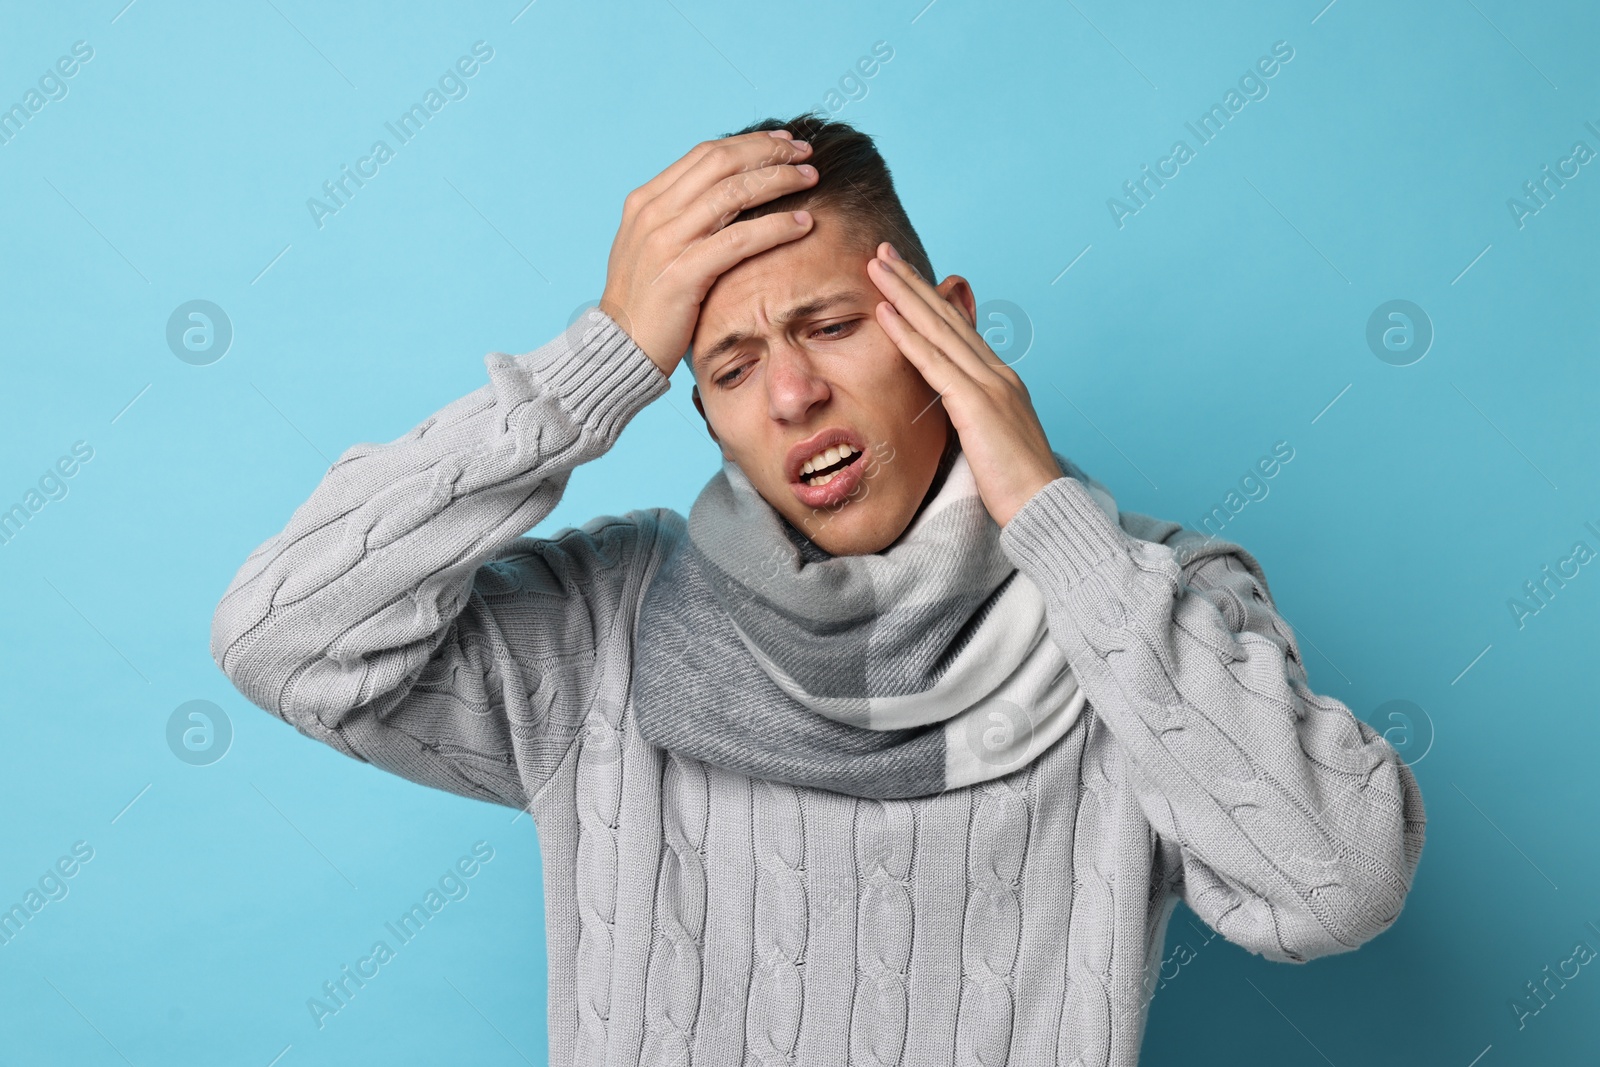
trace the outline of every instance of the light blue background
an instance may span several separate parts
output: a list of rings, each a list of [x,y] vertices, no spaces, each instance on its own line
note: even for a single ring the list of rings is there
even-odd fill
[[[701,139],[813,107],[881,39],[895,55],[837,115],[877,136],[936,267],[1025,310],[1035,341],[1019,364],[1054,444],[1110,486],[1123,507],[1195,524],[1280,439],[1296,454],[1224,531],[1257,554],[1304,645],[1313,685],[1386,731],[1416,764],[1430,822],[1420,873],[1399,924],[1360,951],[1298,967],[1269,963],[1215,937],[1181,906],[1168,939],[1197,949],[1155,998],[1144,1062],[1499,1065],[1568,1062],[1600,1045],[1600,973],[1589,965],[1521,1028],[1509,1003],[1583,941],[1600,950],[1595,657],[1600,565],[1589,564],[1520,629],[1506,603],[1600,524],[1596,418],[1600,162],[1591,163],[1520,229],[1506,202],[1581,139],[1600,150],[1599,10],[1578,1],[1527,8],[1507,0],[982,4],[966,0],[804,4],[495,2],[409,5],[99,0],[2,8],[0,105],[10,105],[80,39],[95,55],[0,152],[1,508],[12,504],[79,439],[95,454],[0,553],[0,703],[4,716],[0,906],[9,906],[80,839],[95,856],[0,954],[0,1064],[544,1063],[547,1013],[541,865],[529,819],[388,776],[302,738],[236,694],[208,655],[210,616],[230,578],[352,443],[391,440],[486,379],[484,354],[532,350],[598,294],[623,196]],[[613,453],[581,470],[539,534],[633,507],[687,505],[718,463],[678,373],[671,393],[639,414]],[[320,1031],[305,1004],[480,839],[496,850],[469,887]],[[480,39],[495,58],[321,230],[304,203]],[[1295,55],[1209,145],[1119,230],[1106,203],[1134,178],[1281,39]],[[164,341],[169,314],[197,297],[224,307],[236,333],[225,358],[204,367],[179,361]],[[1420,304],[1437,334],[1425,359],[1393,367],[1366,346],[1367,317],[1391,298]],[[167,748],[167,718],[193,698],[225,708],[235,735],[219,763],[190,767]],[[1378,713],[1392,699],[1419,706],[1411,721]]]

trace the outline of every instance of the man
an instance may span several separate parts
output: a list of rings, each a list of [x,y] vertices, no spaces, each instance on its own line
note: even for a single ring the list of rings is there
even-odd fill
[[[1049,446],[1020,377],[981,341],[971,284],[955,274],[938,281],[869,137],[808,115],[703,143],[627,197],[600,305],[534,353],[487,358],[490,382],[391,443],[349,448],[287,525],[246,560],[215,613],[212,656],[249,699],[327,745],[415,781],[532,813],[545,865],[553,1064],[942,1063],[1135,1064],[1172,909],[1180,897],[1219,934],[1270,959],[1297,962],[1358,947],[1397,919],[1421,854],[1425,815],[1415,777],[1384,739],[1337,701],[1310,691],[1293,632],[1275,611],[1259,563],[1241,547],[1118,508],[1107,489]],[[600,518],[547,539],[520,537],[555,507],[574,468],[605,453],[690,351],[697,406],[724,460],[686,518],[662,507]]]

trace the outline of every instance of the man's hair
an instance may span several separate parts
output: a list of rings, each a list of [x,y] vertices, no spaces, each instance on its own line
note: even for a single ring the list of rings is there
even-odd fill
[[[728,135],[787,129],[795,139],[808,141],[813,149],[805,161],[818,169],[816,184],[741,211],[729,224],[782,211],[826,209],[844,221],[865,246],[866,255],[872,255],[880,241],[889,241],[930,284],[937,283],[929,258],[896,193],[891,174],[872,137],[843,122],[831,121],[812,111],[788,120],[767,118]]]

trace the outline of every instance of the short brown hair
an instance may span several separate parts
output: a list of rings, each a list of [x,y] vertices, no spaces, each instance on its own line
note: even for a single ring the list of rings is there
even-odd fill
[[[829,209],[854,225],[868,242],[866,252],[871,255],[880,241],[889,241],[931,284],[937,281],[927,254],[898,197],[888,166],[870,136],[843,122],[829,120],[812,111],[788,120],[767,118],[726,136],[772,130],[788,130],[795,139],[809,141],[813,151],[805,161],[816,167],[818,175],[815,185],[742,210],[730,223],[795,209]]]

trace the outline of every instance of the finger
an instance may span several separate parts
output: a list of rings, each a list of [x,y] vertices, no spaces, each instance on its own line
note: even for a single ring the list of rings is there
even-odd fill
[[[704,290],[697,295],[702,297],[717,277],[744,259],[805,235],[811,230],[815,220],[808,211],[795,212],[778,212],[733,224],[688,245],[680,255],[662,271],[652,283],[662,281],[670,275],[704,279]]]
[[[877,321],[895,345],[917,369],[928,384],[943,396],[949,393],[963,382],[972,383],[971,375],[953,361],[948,354],[921,333],[899,313],[893,303],[887,300],[877,304],[875,310]]]
[[[892,268],[937,312],[942,316],[959,332],[965,336],[967,330],[972,328],[962,310],[940,293],[930,279],[924,279],[921,274],[913,265],[894,254],[890,242],[882,242],[878,247],[877,256]],[[981,340],[981,333],[976,336]]]
[[[769,141],[775,139],[793,139],[789,131],[758,131],[752,133],[717,139],[708,140],[696,145],[683,156],[636,190],[643,202],[655,200],[713,149],[723,145],[733,143]]]
[[[940,346],[949,348],[951,356],[970,373],[981,378],[986,371],[1013,388],[1021,385],[1021,377],[1013,367],[994,352],[975,324],[967,318],[965,312],[942,294],[909,263],[887,255],[890,247],[887,242],[879,246],[879,260],[904,287],[895,292],[908,301],[901,314],[907,314],[923,333]],[[869,275],[880,273],[877,267],[869,270]],[[935,317],[942,326],[935,326],[931,317]]]
[[[664,191],[651,204],[649,210],[661,220],[673,218],[681,214],[723,180],[731,176],[776,165],[804,162],[810,156],[810,147],[806,142],[764,136],[755,138],[726,141],[707,150]]]
[[[720,182],[664,228],[668,240],[684,244],[722,229],[740,212],[749,207],[812,186],[817,179],[817,170],[808,164],[780,164],[734,175]]]
[[[887,265],[916,293],[959,334],[973,344],[986,343],[962,310],[940,293],[930,280],[924,279],[914,266],[892,254],[892,245],[888,242],[883,242],[878,246],[877,257]]]
[[[1009,381],[1001,369],[1010,370],[958,311],[935,289],[917,276],[913,268],[901,260],[888,261],[875,257],[869,264],[869,276],[895,308],[916,331],[939,348],[970,377],[992,379],[996,376]]]

